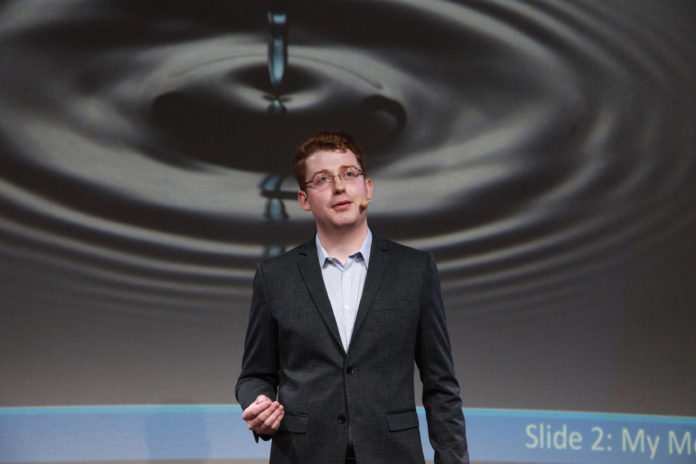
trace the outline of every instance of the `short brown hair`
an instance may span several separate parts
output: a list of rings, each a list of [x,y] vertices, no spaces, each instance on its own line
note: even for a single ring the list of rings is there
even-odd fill
[[[329,130],[331,131],[323,131],[302,143],[297,149],[295,155],[292,166],[292,171],[301,189],[306,181],[305,176],[305,160],[310,156],[316,152],[324,150],[330,151],[345,152],[349,150],[354,153],[361,170],[365,173],[364,156],[363,150],[357,140],[349,134],[341,131]]]

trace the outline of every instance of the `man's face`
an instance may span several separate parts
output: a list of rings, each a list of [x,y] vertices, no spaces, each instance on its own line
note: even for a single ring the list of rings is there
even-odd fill
[[[361,206],[361,202],[365,200],[371,200],[373,187],[371,180],[361,176],[351,182],[344,182],[337,175],[330,186],[323,190],[318,190],[309,185],[305,191],[298,192],[298,200],[303,209],[312,212],[318,227],[323,229],[348,228],[358,225],[366,221],[366,207]],[[352,151],[346,150],[345,152],[329,151],[319,151],[314,153],[305,160],[305,181],[310,181],[317,173],[324,173],[335,175],[342,169],[353,167],[360,169],[358,161]]]

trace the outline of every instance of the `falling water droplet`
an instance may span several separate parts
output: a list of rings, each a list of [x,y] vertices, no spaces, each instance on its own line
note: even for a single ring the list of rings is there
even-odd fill
[[[277,96],[284,76],[287,64],[287,14],[283,12],[268,11],[268,17],[270,32],[268,47],[268,67],[271,83]]]
[[[272,2],[267,14],[269,25],[268,60],[268,68],[270,80],[274,90],[274,97],[267,109],[267,113],[272,117],[277,118],[286,115],[286,109],[279,97],[280,89],[287,66],[287,15],[284,11],[283,2]],[[284,177],[272,173],[262,184],[262,195],[268,198],[265,217],[272,223],[286,222],[288,218],[283,202],[279,195],[280,186]],[[283,245],[268,245],[265,251],[266,256],[275,256],[281,254],[284,250]]]
[[[286,211],[282,198],[281,186],[284,176],[275,174],[270,174],[261,184],[262,195],[268,199],[266,206],[265,216],[270,223],[279,223],[286,222],[289,216]],[[276,256],[285,251],[284,246],[275,244],[266,245],[265,256]]]

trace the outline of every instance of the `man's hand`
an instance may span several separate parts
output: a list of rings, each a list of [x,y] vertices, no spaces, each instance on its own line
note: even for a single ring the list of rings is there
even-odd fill
[[[260,435],[271,435],[277,431],[284,416],[284,409],[282,405],[276,401],[271,401],[266,395],[259,395],[255,401],[249,407],[245,409],[242,415],[242,419],[246,421],[248,425],[248,429],[253,431]]]

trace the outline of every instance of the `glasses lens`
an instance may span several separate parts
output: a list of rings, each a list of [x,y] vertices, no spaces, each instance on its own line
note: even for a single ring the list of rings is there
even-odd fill
[[[313,185],[317,190],[321,190],[327,188],[332,182],[332,177],[329,175],[325,174],[321,174],[314,177],[313,181]]]
[[[352,167],[344,170],[339,173],[339,175],[343,181],[354,181],[361,173],[362,172],[357,169]]]

